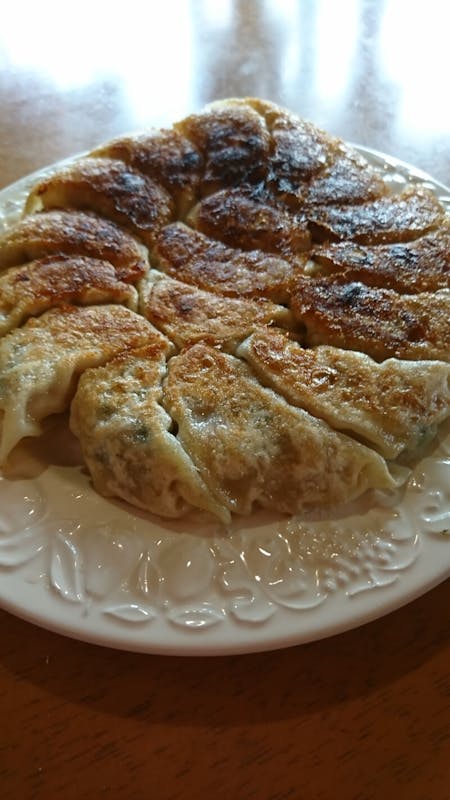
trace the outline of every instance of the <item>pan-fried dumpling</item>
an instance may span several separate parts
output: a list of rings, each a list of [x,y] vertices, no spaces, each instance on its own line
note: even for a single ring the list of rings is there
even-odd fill
[[[328,344],[346,349],[362,351],[377,360],[393,357],[411,360],[428,359],[450,361],[450,290],[444,289],[434,293],[426,292],[409,295],[402,295],[393,290],[367,286],[358,282],[350,282],[342,275],[309,278],[298,274],[293,282],[290,306],[296,319],[306,327],[306,340],[309,345]]]
[[[352,205],[325,205],[311,206],[307,213],[314,238],[320,241],[352,240],[364,244],[375,244],[401,242],[413,239],[442,224],[445,217],[444,209],[434,194],[423,189],[410,187],[401,194],[382,197],[369,202]]]
[[[408,242],[380,245],[363,245],[350,241],[329,244],[315,247],[312,254],[315,261],[320,265],[321,271],[328,273],[343,273],[349,281],[362,281],[368,285],[394,289],[399,292],[412,293],[450,288],[450,221],[440,227],[419,238]]]
[[[290,214],[282,208],[278,208],[269,201],[266,192],[258,187],[244,191],[235,188],[222,190],[204,199],[193,208],[186,219],[187,223],[205,235],[218,240],[229,246],[246,250],[260,249],[267,253],[274,253],[290,259],[304,251],[309,250],[311,244],[309,232],[304,218],[299,215]]]
[[[23,264],[52,255],[83,256],[108,261],[114,266],[118,279],[128,282],[136,282],[148,269],[148,250],[132,236],[117,225],[92,213],[72,210],[55,210],[25,216],[0,237],[0,269]]]
[[[282,303],[287,299],[290,280],[295,270],[294,265],[279,257],[268,255],[261,251],[242,251],[229,247],[194,230],[181,223],[174,223],[162,229],[153,252],[153,257],[156,267],[172,277],[205,290],[229,296],[254,297],[266,297],[278,303]]]
[[[271,144],[270,136],[263,119],[246,102],[225,101],[212,103],[199,113],[191,115],[174,125],[175,130],[192,141],[202,154],[205,163],[202,184],[202,194],[208,194],[224,187],[250,182],[255,183],[265,176],[268,166],[268,160]]]
[[[97,491],[106,496],[118,497],[134,505],[165,517],[178,517],[194,507],[210,511],[225,522],[229,522],[230,515],[226,508],[211,495],[191,460],[172,431],[172,419],[161,406],[162,382],[166,372],[167,347],[165,342],[157,339],[148,346],[120,356],[102,367],[87,370],[81,377],[71,408],[70,426],[80,442],[85,460]]]
[[[306,507],[321,507],[332,506],[359,496],[368,488],[388,489],[396,485],[384,460],[373,451],[343,434],[332,430],[327,424],[304,411],[290,406],[270,389],[263,388],[248,367],[241,361],[204,344],[197,344],[170,359],[162,403],[178,426],[177,437],[192,459],[210,490],[229,510],[248,515],[256,504],[292,514]]]
[[[133,286],[118,280],[113,266],[108,262],[90,258],[74,257],[51,257],[20,266],[11,268],[0,274],[0,336],[17,327],[28,317],[38,315],[48,309],[68,304],[91,305],[106,303],[120,303],[134,310],[137,310],[137,291]]]
[[[163,187],[151,179],[118,160],[103,158],[91,158],[85,157],[54,173],[37,184],[28,197],[25,209],[26,213],[40,211],[44,209],[67,208],[93,211],[123,226],[139,237],[148,246],[152,245],[160,228],[174,217],[173,200]]]
[[[336,146],[332,163],[321,173],[312,177],[305,198],[306,205],[317,204],[352,204],[362,202],[382,196],[387,193],[387,188],[380,174],[360,155],[354,149],[342,144]]]
[[[292,316],[286,308],[264,299],[231,298],[203,291],[193,286],[173,279],[155,270],[151,270],[147,278],[141,282],[139,289],[140,295],[140,311],[146,318],[173,341],[180,348],[200,340],[215,344],[231,350],[258,326],[264,324],[276,324],[282,327],[289,327],[292,323]]]
[[[174,130],[155,130],[141,135],[120,137],[101,146],[91,153],[92,156],[101,156],[121,160],[161,184],[175,200],[177,217],[182,218],[199,196],[203,162],[200,152],[189,140]]]
[[[151,324],[135,313],[121,306],[68,307],[49,310],[38,318],[28,320],[23,327],[12,332],[0,341],[0,464],[4,463],[13,447],[24,437],[41,434],[40,421],[52,414],[59,413],[67,409],[74,394],[78,377],[86,368],[104,364],[113,357],[130,349],[144,345],[150,339],[163,340],[170,352],[171,345]]]
[[[332,427],[358,437],[374,446],[385,458],[394,459],[405,450],[412,451],[450,415],[450,364],[434,361],[405,361],[389,359],[379,364],[362,353],[323,346],[306,349],[280,332],[270,329],[260,329],[250,336],[237,350],[237,355],[244,358],[261,381],[281,394],[291,403],[328,422]]]

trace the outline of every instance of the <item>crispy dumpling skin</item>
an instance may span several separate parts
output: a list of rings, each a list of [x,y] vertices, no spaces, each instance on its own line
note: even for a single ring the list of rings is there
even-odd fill
[[[166,335],[180,348],[201,340],[220,346],[231,351],[260,324],[274,324],[284,327],[289,327],[293,321],[289,311],[285,307],[274,304],[264,299],[230,298],[201,290],[193,286],[171,278],[153,269],[140,285],[140,311],[147,319]]]
[[[0,274],[0,336],[4,335],[30,317],[38,315],[49,309],[69,304],[82,305],[94,305],[106,303],[120,303],[136,311],[138,297],[136,289],[128,284],[118,280],[114,268],[109,262],[75,256],[73,257],[51,257],[39,260],[17,267],[13,267]]]
[[[392,357],[411,360],[424,359],[450,361],[450,290],[443,290],[433,293],[425,292],[412,295],[401,295],[393,290],[367,286],[358,282],[347,282],[342,275],[311,278],[297,275],[292,285],[291,309],[298,322],[306,328],[306,340],[309,345],[328,344],[346,349],[361,351],[380,361]]]
[[[362,353],[323,346],[306,349],[277,330],[261,328],[251,335],[237,350],[237,355],[245,359],[263,384],[280,393],[289,402],[326,421],[333,428],[358,437],[375,448],[386,458],[395,460],[403,451],[413,451],[426,440],[428,434],[434,434],[437,426],[450,416],[450,364],[434,361],[405,361],[389,359],[380,364]]]
[[[263,117],[271,136],[271,152],[267,182],[276,197],[295,211],[303,202],[308,190],[308,181],[333,161],[333,154],[339,142],[311,123],[270,102],[253,99],[247,100]]]
[[[171,430],[172,420],[160,403],[162,395],[162,382],[166,372],[167,345],[159,336],[152,341],[149,336],[149,345],[120,356],[104,366],[87,370],[81,377],[71,407],[70,426],[79,441],[96,490],[106,497],[118,497],[136,506],[165,517],[175,518],[181,516],[194,507],[209,511],[226,523],[231,519],[227,509],[212,497],[194,465]]]
[[[189,116],[174,125],[175,130],[192,141],[202,154],[205,164],[202,185],[202,194],[208,194],[224,187],[247,183],[256,183],[265,178],[271,145],[270,136],[262,117],[244,102],[225,100],[208,104],[201,112]]]
[[[311,206],[307,213],[314,241],[327,241],[350,240],[364,244],[373,244],[392,243],[412,240],[443,223],[445,213],[442,206],[434,194],[424,189],[409,186],[402,194],[383,197],[367,202],[353,205],[325,205]]]
[[[137,281],[148,269],[148,253],[146,248],[127,232],[115,224],[92,213],[72,210],[55,210],[26,216],[0,236],[0,269],[19,265],[52,255],[81,256],[108,261],[114,266],[118,279],[131,283]]]
[[[90,155],[119,159],[161,184],[174,199],[178,218],[182,218],[199,197],[203,163],[203,159],[198,149],[190,141],[175,130],[155,130],[141,135],[120,137],[105,144],[93,151]]]
[[[309,506],[322,507],[331,506],[358,496],[369,488],[387,489],[394,487],[394,481],[381,457],[361,444],[340,433],[334,431],[324,422],[313,417],[306,412],[288,405],[285,400],[271,390],[262,387],[243,361],[203,344],[197,344],[170,359],[162,403],[178,425],[177,437],[194,462],[211,492],[232,512],[248,515],[257,505],[281,512],[295,513]]]
[[[282,258],[265,254],[262,250],[244,251],[233,249],[194,230],[181,223],[174,223],[164,228],[160,234],[152,255],[156,267],[172,277],[202,289],[232,297],[265,297],[282,304],[288,297],[290,280],[295,271],[295,266]]]
[[[387,187],[379,172],[370,165],[365,158],[344,143],[336,144],[332,163],[324,171],[313,177],[309,184],[305,197],[305,203],[309,205],[322,204],[354,204],[381,197],[387,193]]]
[[[343,273],[350,281],[359,280],[369,285],[390,288],[405,293],[412,293],[450,288],[450,222],[410,242],[380,245],[363,245],[353,242],[341,242],[314,247],[313,258],[326,273]]]
[[[217,239],[227,245],[245,250],[261,249],[265,252],[278,254],[284,257],[291,257],[310,248],[310,235],[304,218],[291,214],[269,202],[260,192],[244,192],[240,189],[224,189],[207,197],[193,208],[187,218],[188,224],[211,238]]]
[[[67,409],[74,394],[79,375],[87,368],[104,364],[118,354],[145,344],[149,337],[158,338],[167,343],[168,353],[172,346],[149,322],[125,307],[105,305],[103,306],[77,307],[72,306],[49,310],[37,318],[30,319],[21,327],[0,340],[0,464],[4,463],[13,447],[23,438],[29,436],[38,436],[41,432],[40,422],[46,417]]]
[[[57,208],[72,208],[80,210],[91,210],[123,226],[139,237],[148,246],[152,245],[160,228],[174,218],[174,207],[172,198],[161,185],[119,160],[103,158],[93,158],[85,157],[56,172],[39,182],[31,191],[25,206],[26,213]]]

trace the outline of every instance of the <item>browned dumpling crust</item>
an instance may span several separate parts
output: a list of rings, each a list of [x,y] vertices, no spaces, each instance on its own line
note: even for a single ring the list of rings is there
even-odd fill
[[[349,241],[317,246],[313,249],[313,258],[325,272],[336,273],[344,273],[349,281],[361,281],[371,286],[388,287],[404,293],[410,293],[450,289],[450,224],[444,222],[442,226],[412,241],[374,246],[359,244]]]
[[[173,130],[161,130],[138,136],[121,137],[103,145],[92,152],[91,156],[101,156],[120,160],[160,183],[174,199],[176,207],[177,217],[181,218],[192,207],[200,193],[203,159],[199,151],[190,140]]]
[[[0,336],[17,327],[30,316],[36,316],[51,308],[62,307],[68,304],[81,305],[95,305],[105,303],[120,303],[136,311],[138,297],[136,289],[123,281],[119,281],[113,266],[109,262],[81,257],[50,257],[32,262],[23,266],[11,268],[0,274]]]
[[[271,147],[271,137],[261,116],[247,104],[223,101],[211,104],[204,111],[190,116],[175,125],[175,129],[192,141],[202,154],[205,162],[202,184],[202,194],[208,194],[225,186],[231,186],[249,182],[254,183],[264,178],[267,172]]]
[[[142,314],[180,348],[198,341],[205,341],[231,351],[248,335],[259,326],[272,324],[282,327],[292,327],[293,317],[286,308],[264,299],[231,298],[201,290],[196,287],[171,278],[153,270],[140,287],[140,309]]]
[[[290,281],[298,266],[280,257],[270,256],[259,250],[243,251],[228,247],[180,223],[174,223],[162,229],[152,253],[155,266],[169,275],[208,291],[216,292],[231,297],[265,297],[282,304],[288,299]]]
[[[72,210],[56,210],[25,216],[0,237],[0,269],[22,264],[49,256],[84,256],[110,262],[115,269],[118,279],[133,283],[143,276],[148,269],[148,251],[136,238],[109,220],[92,213]]]
[[[242,190],[234,188],[222,190],[209,196],[193,208],[186,220],[192,227],[210,237],[218,240],[229,246],[246,250],[258,249],[268,253],[278,254],[287,258],[295,259],[296,255],[309,250],[311,246],[311,238],[305,219],[299,215],[290,214],[285,210],[274,205],[257,190],[243,194]]]
[[[70,208],[93,211],[110,219],[126,228],[137,236],[147,245],[151,245],[161,227],[174,217],[174,207],[172,199],[165,189],[156,182],[118,160],[95,158],[85,158],[59,171],[37,184],[30,194],[26,207],[27,213],[54,208]]]
[[[450,364],[433,361],[407,361],[391,358],[379,364],[363,353],[335,348],[327,345],[307,349],[276,329],[260,328],[241,344],[237,351],[250,365],[263,384],[274,389],[291,403],[328,422],[333,428],[344,431],[368,443],[390,460],[405,451],[413,451],[434,434],[436,426],[450,416]]]
[[[382,458],[369,449],[348,437],[333,430],[323,421],[287,404],[283,398],[260,385],[254,375],[242,361],[200,342],[170,360],[162,401],[163,405],[177,422],[178,438],[194,462],[211,492],[232,512],[249,515],[255,504],[293,514],[306,507],[331,506],[359,495],[369,487],[392,488],[395,483]]]
[[[22,438],[41,434],[41,420],[72,405],[72,424],[97,491],[162,516],[176,517],[197,507],[228,525],[232,513],[248,514],[258,506],[289,514],[346,503],[373,489],[390,491],[398,486],[398,466],[418,455],[450,413],[450,217],[429,184],[403,183],[401,189],[353,147],[273,103],[255,97],[217,101],[166,129],[122,136],[47,174],[30,192],[22,219],[0,237],[0,432],[0,463]]]
[[[404,191],[403,194],[379,198],[371,202],[347,206],[343,204],[312,207],[307,214],[314,238],[320,241],[350,240],[364,244],[378,244],[408,241],[417,237],[442,224],[445,219],[445,213],[442,206],[434,195],[426,190],[413,187]]]
[[[172,346],[166,338],[141,316],[119,305],[53,308],[37,318],[30,319],[20,328],[16,329],[0,340],[0,464],[5,463],[10,451],[25,436],[38,436],[41,432],[40,422],[48,416],[67,410],[74,395],[78,378],[87,368],[105,364],[114,357],[145,345],[151,339],[160,341],[169,355]]]
[[[450,290],[441,290],[435,293],[425,292],[413,295],[401,295],[393,290],[367,286],[357,282],[347,282],[343,276],[316,278],[298,276],[293,284],[291,307],[296,319],[306,327],[306,340],[309,345],[326,344],[363,352],[378,360],[389,358],[450,360]]]

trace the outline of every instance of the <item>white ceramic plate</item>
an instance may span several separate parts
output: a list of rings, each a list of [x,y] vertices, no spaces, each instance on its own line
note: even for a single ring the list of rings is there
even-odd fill
[[[228,532],[199,516],[174,523],[147,516],[95,494],[82,467],[54,463],[24,481],[0,476],[0,605],[6,610],[49,629],[82,640],[133,651],[185,655],[216,655],[275,649],[318,639],[350,629],[387,613],[416,598],[450,575],[450,436],[447,430],[415,469],[405,491],[394,499],[377,495],[346,509],[333,519],[270,517],[263,513],[235,521]],[[449,191],[422,173],[394,159],[360,148],[372,162],[383,167],[389,181],[400,186],[407,181],[429,185],[450,209]],[[25,194],[38,175],[34,175],[0,192],[0,229],[19,215]],[[68,447],[63,438],[59,452]]]

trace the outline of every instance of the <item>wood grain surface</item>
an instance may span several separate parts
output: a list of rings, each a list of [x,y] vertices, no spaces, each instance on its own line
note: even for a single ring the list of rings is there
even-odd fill
[[[255,655],[211,659],[145,656],[105,649],[60,637],[0,611],[0,800],[115,798],[293,800],[447,800],[450,796],[450,586],[447,582],[400,610],[359,629],[310,645]],[[258,95],[281,103],[338,135],[405,159],[450,185],[450,115],[448,99],[448,57],[449,5],[439,0],[416,4],[400,0],[316,0],[169,0],[150,2],[58,4],[46,1],[9,4],[2,12],[0,31],[0,187],[42,166],[93,146],[118,133],[169,122],[218,97]]]

